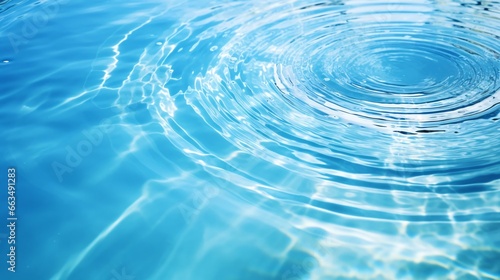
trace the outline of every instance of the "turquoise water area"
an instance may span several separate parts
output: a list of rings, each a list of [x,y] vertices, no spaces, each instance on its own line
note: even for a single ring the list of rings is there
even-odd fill
[[[412,0],[401,1],[377,0],[318,1],[314,0],[265,1],[261,0],[137,1],[0,0],[0,156],[1,162],[0,219],[0,279],[215,280],[448,279],[500,279],[500,1]],[[16,229],[9,230],[8,168],[15,168]],[[9,271],[10,236],[15,232],[15,272]]]

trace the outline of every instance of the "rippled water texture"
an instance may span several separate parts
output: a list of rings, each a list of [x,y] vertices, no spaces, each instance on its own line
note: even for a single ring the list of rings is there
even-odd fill
[[[0,56],[2,119],[6,165],[16,165],[25,181],[23,209],[26,229],[19,229],[20,251],[18,276],[57,279],[141,279],[281,279],[500,279],[500,1],[259,1],[164,1],[154,2],[59,3],[50,9],[48,2],[0,1],[1,33],[12,47]],[[25,35],[23,20],[46,10],[47,20],[35,23],[36,35]]]

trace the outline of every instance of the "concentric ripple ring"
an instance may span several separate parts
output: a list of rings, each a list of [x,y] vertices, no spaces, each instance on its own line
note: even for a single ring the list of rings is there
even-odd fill
[[[294,216],[294,228],[309,232],[331,234],[333,225],[349,228],[366,234],[381,233],[389,245],[393,236],[411,226],[424,228],[432,223],[460,228],[463,236],[475,233],[477,226],[500,220],[499,166],[500,142],[500,32],[499,3],[494,1],[360,1],[307,1],[271,3],[264,1],[236,1],[183,12],[182,24],[172,25],[147,47],[120,87],[114,105],[126,110],[132,104],[146,102],[152,115],[162,126],[166,139],[211,174],[228,182],[231,191],[248,191],[279,205],[280,216]],[[137,30],[147,29],[148,24],[166,24],[161,20],[169,14],[180,14],[173,8]],[[450,248],[467,247],[467,241],[454,241],[447,242]],[[112,83],[105,76],[102,88]],[[376,247],[384,242],[365,241]]]

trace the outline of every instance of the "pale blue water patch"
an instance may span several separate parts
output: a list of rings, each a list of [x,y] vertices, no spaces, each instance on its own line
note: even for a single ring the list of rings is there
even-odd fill
[[[500,5],[499,1],[309,1],[127,1],[0,1],[0,105],[2,178],[7,179],[7,167],[16,167],[17,191],[16,273],[7,271],[7,230],[0,230],[1,279],[280,279],[500,279],[500,159],[499,101],[500,95]],[[0,195],[0,201],[7,206],[7,188]],[[8,211],[0,210],[2,220],[6,221]]]

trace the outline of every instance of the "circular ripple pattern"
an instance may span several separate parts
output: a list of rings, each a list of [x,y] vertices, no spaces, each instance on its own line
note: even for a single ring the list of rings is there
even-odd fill
[[[375,1],[331,1],[327,2],[299,1],[272,3],[240,1],[186,11],[186,6],[174,7],[150,19],[132,32],[148,32],[147,26],[172,21],[167,15],[186,15],[146,49],[119,89],[117,104],[128,105],[135,102],[147,102],[166,130],[168,137],[198,162],[217,167],[226,164],[238,171],[245,169],[245,163],[222,159],[229,154],[242,153],[289,171],[301,180],[308,180],[320,185],[354,187],[364,191],[379,191],[391,198],[387,190],[401,191],[413,199],[413,192],[450,193],[493,191],[499,179],[500,131],[498,127],[500,88],[500,26],[498,2],[414,1],[391,3]],[[265,175],[246,172],[252,181],[266,184],[273,190],[303,194],[289,184],[274,184]],[[122,77],[106,73],[100,88],[111,89]],[[324,199],[331,197],[332,188],[315,188],[314,192]],[[207,164],[205,155],[214,155],[215,163]]]
[[[170,14],[185,14],[182,22],[167,30],[159,40],[148,46],[120,89],[116,104],[126,106],[135,102],[146,102],[165,129],[168,140],[211,173],[234,182],[237,186],[275,199],[290,214],[325,221],[371,233],[382,232],[388,236],[406,231],[408,223],[425,231],[425,222],[449,224],[464,235],[481,232],[481,228],[468,229],[467,222],[485,223],[500,220],[499,168],[500,164],[500,131],[498,121],[500,117],[500,3],[496,1],[294,1],[275,3],[264,1],[221,1],[220,5],[180,12],[175,8],[159,17],[158,21]],[[468,246],[451,244],[443,250]],[[308,228],[301,224],[295,227]]]
[[[376,186],[375,181],[397,184],[394,188],[403,189],[414,179],[427,186],[442,182],[448,183],[456,178],[473,180],[482,172],[490,175],[498,162],[498,114],[500,93],[499,20],[495,11],[497,4],[484,2],[474,5],[459,4],[455,2],[437,3],[415,3],[341,2],[304,3],[298,2],[283,4],[219,7],[189,21],[193,29],[199,29],[200,34],[171,45],[172,53],[204,49],[213,58],[205,65],[196,65],[200,69],[185,75],[197,75],[192,87],[185,96],[189,103],[226,139],[249,153],[263,151],[259,155],[268,161],[281,163],[290,169],[308,171],[320,176],[357,176],[363,186]],[[378,179],[365,173],[384,174]],[[224,22],[209,21],[213,19],[227,18]],[[194,55],[193,60],[208,61]]]
[[[170,136],[177,135],[181,146],[196,142],[202,143],[196,147],[209,154],[219,152],[208,147],[205,139],[191,138],[198,133],[178,132],[189,127],[189,123],[181,124],[178,117],[181,106],[189,106],[203,121],[202,127],[236,147],[235,151],[244,152],[302,175],[368,188],[426,192],[471,192],[490,188],[498,177],[499,131],[498,126],[500,77],[498,2],[459,4],[453,1],[388,3],[384,2],[337,1],[323,2],[302,1],[268,4],[245,1],[192,10],[181,24],[166,31],[163,39],[148,47],[120,89],[119,103],[130,104],[130,98],[150,102]],[[129,95],[141,86],[141,96]]]

